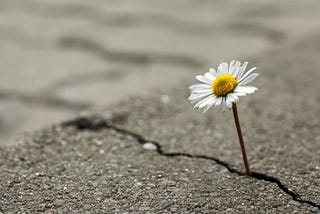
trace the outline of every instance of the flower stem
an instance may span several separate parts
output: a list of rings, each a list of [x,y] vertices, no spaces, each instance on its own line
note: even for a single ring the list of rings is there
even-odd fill
[[[246,170],[247,175],[250,176],[251,176],[251,173],[248,161],[246,152],[245,147],[241,130],[238,114],[237,109],[236,103],[233,103],[232,109],[236,127],[237,128],[237,132],[239,137],[240,147],[241,145],[242,155],[243,159]]]

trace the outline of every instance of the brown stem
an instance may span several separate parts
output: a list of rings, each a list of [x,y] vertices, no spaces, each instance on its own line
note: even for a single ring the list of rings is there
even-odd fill
[[[240,146],[241,146],[242,154],[243,159],[246,170],[247,175],[250,176],[251,176],[251,173],[249,165],[247,158],[247,156],[244,143],[242,134],[239,119],[237,109],[236,103],[233,103],[232,110],[233,110],[233,114],[239,138]]]

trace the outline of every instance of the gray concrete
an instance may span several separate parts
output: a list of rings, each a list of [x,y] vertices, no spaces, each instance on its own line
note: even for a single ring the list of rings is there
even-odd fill
[[[215,5],[211,2],[179,1],[169,4],[165,1],[109,2],[105,5],[100,1],[28,1],[2,1],[0,3],[0,44],[0,63],[2,77],[0,81],[1,120],[0,133],[3,142],[0,148],[0,213],[199,213],[320,213],[320,107],[319,62],[320,44],[317,15],[319,5],[314,1],[306,1],[303,5],[287,1],[275,4],[270,1],[239,3],[235,1],[218,1]],[[254,84],[260,89],[255,94],[242,98],[239,103],[239,113],[253,175],[249,178],[245,174],[231,112],[221,113],[220,109],[213,109],[204,115],[194,110],[187,100],[189,85],[195,83],[194,75],[204,73],[210,65],[233,57],[250,60],[250,66],[257,66],[261,75]],[[43,128],[17,136],[20,132],[38,127]],[[10,139],[17,135],[14,144]]]
[[[195,111],[185,98],[188,96],[187,85],[193,82],[193,78],[178,84],[175,88],[148,93],[119,103],[98,114],[94,113],[25,135],[21,138],[18,145],[2,147],[1,152],[0,172],[1,180],[0,208],[2,212],[51,212],[150,213],[300,213],[320,213],[320,165],[319,109],[318,105],[320,88],[317,55],[320,49],[319,33],[285,48],[267,54],[252,61],[259,69],[261,76],[255,83],[260,88],[256,94],[243,98],[239,103],[240,118],[242,122],[249,158],[253,172],[253,178],[245,176],[239,147],[230,111],[221,114],[220,109],[215,109],[204,115]]]
[[[0,115],[0,144],[13,144],[21,132],[38,129],[85,112],[105,108],[132,95],[136,95],[157,88],[166,88],[181,82],[186,78],[224,60],[235,58],[247,59],[261,55],[273,49],[291,44],[319,29],[319,2],[310,0],[302,2],[296,1],[255,1],[251,0],[241,1],[199,1],[192,0],[184,1],[153,1],[147,0],[129,1],[96,1],[76,0],[72,1],[36,0],[0,0]]]

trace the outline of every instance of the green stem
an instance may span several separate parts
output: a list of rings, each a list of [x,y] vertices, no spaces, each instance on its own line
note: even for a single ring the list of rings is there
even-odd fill
[[[246,170],[247,175],[250,176],[251,176],[251,173],[248,161],[246,152],[245,147],[241,130],[238,114],[237,109],[236,103],[233,103],[232,109],[236,127],[237,128],[237,132],[239,137],[240,147],[241,145],[242,155],[243,159]]]

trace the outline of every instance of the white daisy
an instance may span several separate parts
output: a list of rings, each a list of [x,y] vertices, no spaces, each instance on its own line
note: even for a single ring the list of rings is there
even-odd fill
[[[188,99],[193,103],[196,103],[194,107],[197,108],[203,109],[203,114],[210,108],[214,105],[217,106],[222,104],[223,108],[223,112],[226,108],[231,109],[232,107],[232,103],[236,103],[239,99],[240,96],[244,96],[255,92],[257,88],[253,86],[248,86],[246,85],[255,79],[260,75],[252,72],[257,68],[255,67],[250,69],[249,71],[245,72],[248,62],[245,62],[241,65],[240,61],[236,61],[232,60],[230,64],[224,62],[219,65],[217,71],[213,68],[203,75],[196,76],[196,79],[203,83],[199,84],[194,84],[189,87],[191,94]]]

